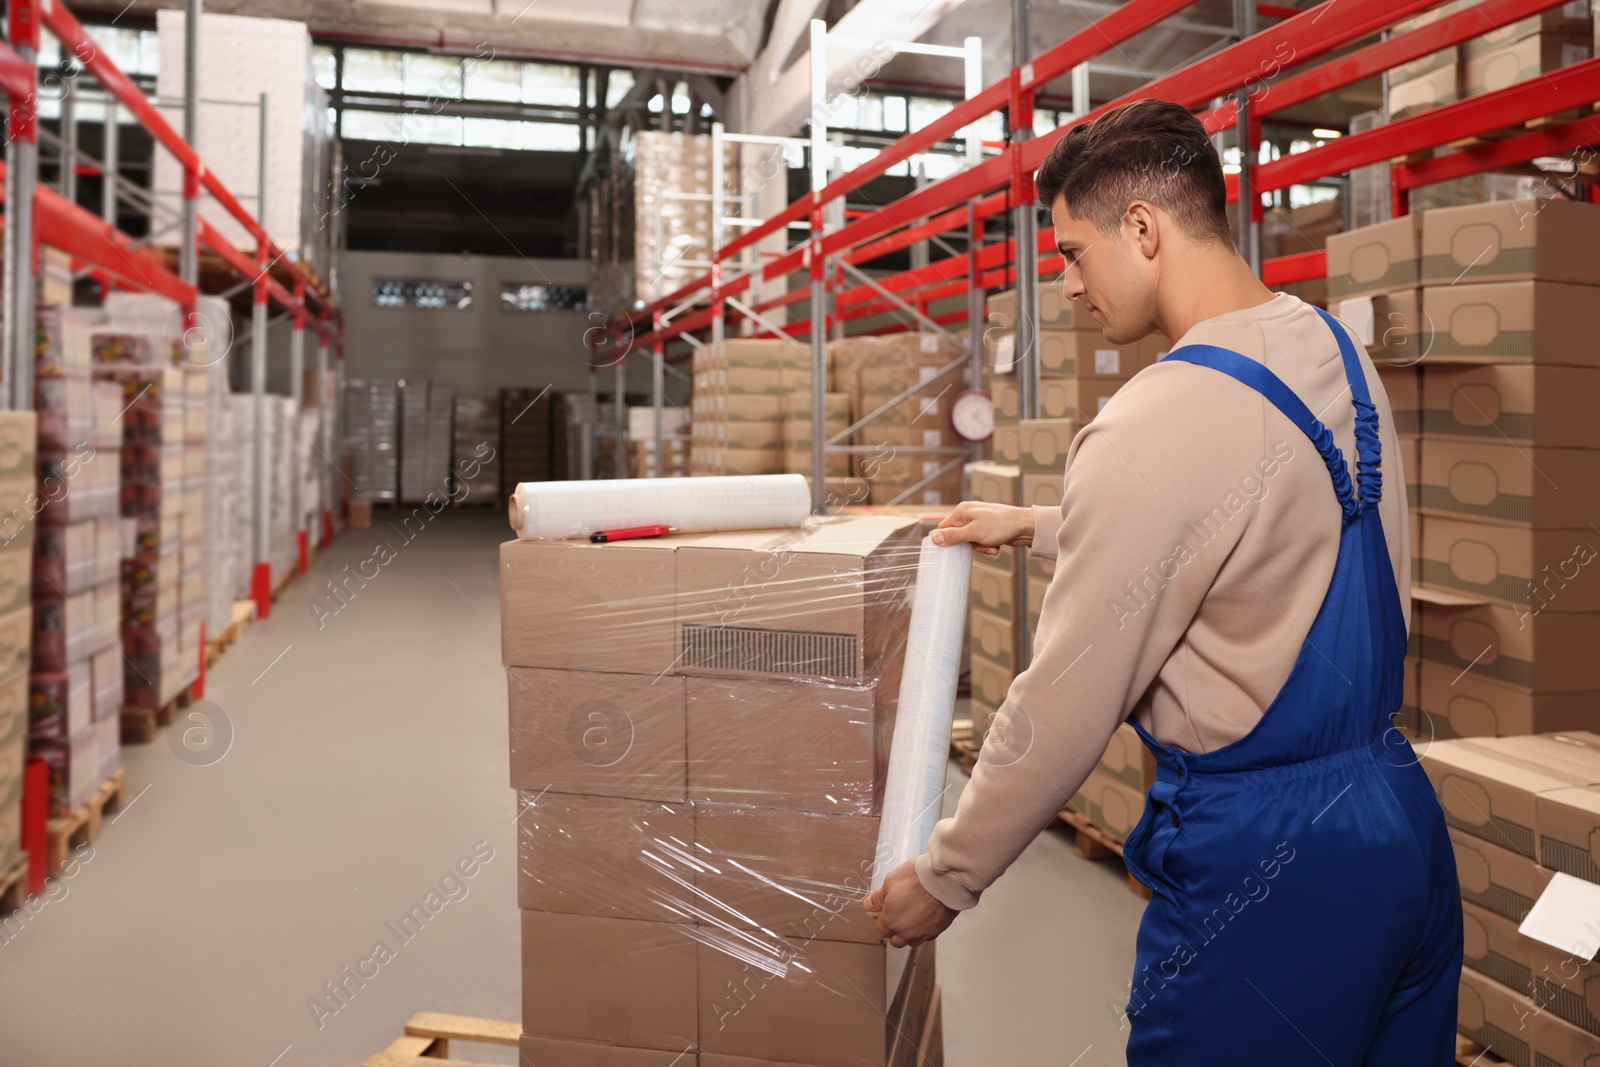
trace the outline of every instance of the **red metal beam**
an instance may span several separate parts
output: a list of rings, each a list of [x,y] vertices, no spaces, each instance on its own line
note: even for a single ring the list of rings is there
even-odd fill
[[[1408,189],[1494,169],[1525,163],[1540,156],[1563,155],[1587,148],[1590,161],[1596,157],[1594,146],[1600,145],[1600,113],[1568,123],[1546,127],[1502,141],[1475,146],[1422,162],[1391,167],[1391,181],[1397,188]],[[1600,188],[1600,183],[1592,183],[1592,188]]]
[[[35,192],[37,242],[63,250],[75,259],[99,268],[134,287],[161,295],[185,307],[192,307],[196,296],[195,288],[186,284],[166,268],[164,260],[149,249],[137,246],[135,240],[84,209],[68,201],[46,185],[40,185]],[[0,183],[5,175],[5,167],[0,164]]]
[[[1262,265],[1262,282],[1268,285],[1281,285],[1328,276],[1326,252],[1322,250],[1308,252],[1265,260]]]
[[[292,312],[297,306],[291,293],[252,259],[234,246],[210,223],[203,218],[199,220],[199,236],[201,245],[211,249],[243,278],[255,283],[263,283],[269,297],[281,307]]]
[[[1480,35],[1491,29],[1559,5],[1563,0],[1485,0],[1471,8],[1422,27],[1334,59],[1312,69],[1270,84],[1252,99],[1253,112],[1263,115],[1283,110]],[[1232,128],[1237,123],[1237,100],[1199,114],[1209,132]]]
[[[35,68],[24,60],[8,45],[0,43],[0,89],[12,98],[14,107],[19,98],[26,101],[35,91]]]

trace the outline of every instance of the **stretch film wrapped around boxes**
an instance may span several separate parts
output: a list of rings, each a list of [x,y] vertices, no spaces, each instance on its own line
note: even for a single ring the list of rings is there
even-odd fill
[[[501,629],[509,689],[511,782],[518,791],[518,900],[523,928],[523,1052],[540,1062],[669,1064],[676,1055],[731,1067],[900,1067],[941,1062],[937,1034],[932,945],[911,952],[885,946],[861,904],[868,892],[896,737],[897,702],[906,655],[920,544],[920,524],[909,516],[871,515],[815,519],[798,528],[692,533],[599,545],[583,539],[509,541],[501,549]]]
[[[398,488],[399,436],[398,383],[393,379],[352,378],[347,381],[345,391],[345,422],[347,447],[350,451],[355,500],[393,505],[397,500]]]
[[[501,462],[499,453],[500,423],[498,403],[492,398],[457,396],[454,402],[454,423],[451,456],[451,471],[455,484],[453,499],[465,503],[492,503],[498,501],[500,492]]]

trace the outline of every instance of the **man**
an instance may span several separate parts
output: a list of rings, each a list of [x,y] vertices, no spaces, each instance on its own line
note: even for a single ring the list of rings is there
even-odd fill
[[[982,552],[1016,544],[1058,561],[1038,626],[1031,666],[1014,680],[954,817],[939,822],[925,855],[895,870],[865,903],[893,945],[935,938],[997,878],[1080,787],[1122,721],[1131,721],[1157,758],[1158,779],[1124,851],[1130,871],[1154,891],[1140,928],[1128,1007],[1130,1065],[1315,1064],[1417,1067],[1452,1064],[1462,924],[1454,862],[1441,811],[1409,745],[1389,727],[1400,701],[1409,604],[1408,528],[1399,455],[1387,399],[1365,353],[1343,325],[1292,296],[1267,291],[1234,250],[1220,162],[1200,123],[1182,106],[1146,99],[1075,128],[1055,146],[1037,176],[1041,202],[1050,205],[1069,298],[1079,300],[1113,343],[1132,343],[1156,330],[1177,342],[1170,356],[1137,374],[1077,436],[1068,454],[1061,509],[962,503],[933,535],[940,543],[970,542]]]

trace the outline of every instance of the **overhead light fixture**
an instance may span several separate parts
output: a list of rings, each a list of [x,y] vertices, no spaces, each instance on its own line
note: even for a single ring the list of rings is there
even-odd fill
[[[1313,136],[1323,139],[1336,139],[1343,135],[1342,131],[1326,128],[1314,128],[1312,132]]]

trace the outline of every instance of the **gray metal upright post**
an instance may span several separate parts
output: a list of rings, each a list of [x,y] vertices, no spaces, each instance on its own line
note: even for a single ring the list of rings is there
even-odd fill
[[[1256,197],[1253,185],[1254,161],[1251,156],[1251,105],[1247,93],[1241,91],[1238,95],[1236,134],[1240,152],[1240,169],[1238,175],[1238,191],[1239,245],[1241,254],[1254,273],[1259,277],[1261,272],[1261,256],[1260,233],[1253,216]],[[1233,11],[1236,39],[1243,41],[1256,33],[1256,0],[1234,0]]]
[[[106,105],[106,117],[104,122],[102,171],[103,175],[102,202],[102,216],[106,222],[115,228],[117,221],[118,202],[119,144],[120,127],[119,122],[120,106],[115,98],[109,98]]]
[[[268,304],[264,278],[258,277],[255,286],[252,323],[251,376],[253,423],[252,446],[252,466],[254,478],[252,517],[252,562],[258,567],[268,562],[266,547],[266,527],[269,509],[268,478],[265,455]],[[267,125],[268,94],[262,93],[259,98],[260,120],[258,162],[258,189],[264,190],[266,173]],[[256,258],[263,274],[268,270],[265,249],[258,247]]]
[[[614,383],[613,426],[613,478],[624,478],[628,475],[625,433],[627,425],[627,418],[625,404],[625,369],[624,360],[619,358],[613,369]]]
[[[1038,262],[1034,242],[1037,226],[1036,206],[1031,202],[1019,202],[1013,207],[1014,254],[1016,269],[1016,320],[1013,325],[1014,354],[1019,402],[1019,418],[1038,418],[1037,298],[1038,284]],[[1030,61],[1030,26],[1028,0],[1013,0],[1013,65],[1020,68]],[[1032,128],[1011,130],[1011,142],[1019,143],[1032,138]]]
[[[76,114],[76,96],[71,79],[63,79],[60,106],[60,149],[61,159],[59,179],[60,192],[64,199],[75,204],[77,199],[77,162],[78,126]]]
[[[290,343],[290,383],[289,394],[295,403],[292,409],[297,419],[305,400],[302,386],[304,366],[304,351],[305,333],[303,312],[297,309],[294,313]],[[298,434],[291,436],[292,476],[290,490],[290,499],[295,520],[294,528],[298,535],[307,532],[306,513],[307,501],[301,499],[305,473],[299,461],[302,456]]]
[[[333,458],[335,454],[332,444],[333,430],[340,406],[336,389],[330,401],[327,388],[328,356],[328,346],[324,335],[319,334],[316,361],[319,405],[326,403],[327,407],[322,410],[319,425],[320,446],[325,457]],[[317,465],[320,490],[317,503],[319,528],[324,516],[333,510],[329,499],[329,488],[333,484],[325,462]],[[323,530],[324,538],[329,531]]]
[[[196,150],[198,145],[199,68],[198,55],[202,0],[185,0],[185,31],[183,136],[186,143]],[[181,203],[180,276],[187,284],[197,284],[199,275],[198,222],[197,216],[199,175],[186,175]]]
[[[821,257],[825,214],[817,199],[827,180],[827,56],[826,23],[814,18],[809,25],[811,92],[810,132],[812,206],[810,213],[810,320],[812,427],[812,512],[820,515],[826,510],[826,362],[828,297],[826,281],[827,261],[816,262]]]
[[[6,214],[4,289],[4,371],[10,409],[26,411],[34,408],[33,382],[35,342],[34,203],[37,184],[38,146],[34,137],[21,136],[7,139],[5,154],[7,169],[5,178]],[[31,70],[36,65],[36,50],[19,44],[15,49]]]

